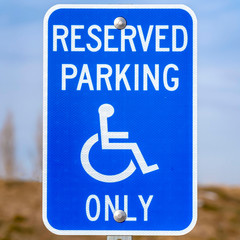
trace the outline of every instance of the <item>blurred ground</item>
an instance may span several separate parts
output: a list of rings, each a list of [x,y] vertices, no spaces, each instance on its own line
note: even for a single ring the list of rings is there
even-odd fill
[[[58,236],[51,233],[46,229],[42,222],[41,215],[41,184],[34,182],[2,181],[0,179],[0,240],[71,240],[77,239],[82,240],[106,240],[105,236],[98,237],[94,236],[90,237],[80,236]],[[184,236],[178,237],[134,237],[133,240],[184,240],[240,240],[240,188],[221,187],[212,187],[199,187],[199,204],[198,221],[196,226],[192,232]]]

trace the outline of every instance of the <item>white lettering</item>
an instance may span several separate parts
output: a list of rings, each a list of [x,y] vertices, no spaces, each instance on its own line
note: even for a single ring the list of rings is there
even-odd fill
[[[187,46],[188,40],[188,36],[187,31],[185,27],[180,25],[173,25],[172,30],[172,51],[179,52],[181,52],[185,50]],[[183,45],[181,47],[177,47],[177,30],[181,30],[183,34]]]
[[[171,81],[175,84],[172,87],[168,85],[168,77],[167,79],[168,74],[168,70],[171,68],[175,70],[176,71],[178,71],[179,70],[177,66],[174,64],[168,64],[164,69],[163,75],[163,79],[164,87],[169,91],[174,91],[178,88],[179,84],[179,78],[171,78]]]
[[[57,40],[61,40],[61,41],[64,51],[68,51],[68,50],[65,38],[68,36],[68,28],[66,26],[62,25],[53,25],[53,51],[57,51]],[[62,35],[58,35],[58,30],[60,29],[64,31],[64,33]]]
[[[114,47],[110,48],[109,45],[109,40],[114,40],[114,35],[109,35],[109,30],[111,29],[116,30],[115,26],[109,25],[105,25],[104,30],[104,51],[115,52],[119,51],[118,50],[118,48],[112,48]]]
[[[143,90],[146,91],[148,90],[148,77],[149,77],[155,89],[155,90],[159,90],[159,65],[157,64],[155,64],[155,78],[153,75],[148,65],[146,64],[144,64],[143,67],[144,67],[143,74],[144,74],[143,81]]]
[[[160,35],[160,30],[165,29],[169,29],[169,26],[167,25],[156,25],[156,49],[157,53],[158,51],[161,52],[169,52],[170,50],[171,49],[167,48],[160,47],[160,40],[165,40],[166,38],[166,36],[164,35]]]
[[[107,52],[119,52],[117,51],[126,52],[126,44],[129,44],[130,48],[129,49],[133,52],[139,51],[148,52],[150,45],[154,45],[156,52],[182,52],[187,48],[188,40],[188,33],[186,28],[182,25],[151,25],[147,26],[137,25],[138,26],[127,25],[126,28],[119,31],[112,25],[105,25],[103,30],[99,25],[89,25],[85,31],[86,25],[71,25],[69,30],[67,26],[61,25],[53,25],[53,51],[55,52],[59,50],[59,42],[65,52],[69,51],[76,52],[83,52],[87,50],[91,52],[98,52],[104,44],[104,51]],[[104,31],[104,34],[96,34]],[[80,29],[84,35],[79,33]],[[139,38],[135,38],[138,33]],[[70,41],[66,41],[68,36]],[[135,47],[142,45],[137,49]],[[155,37],[155,41],[151,38]],[[81,41],[83,35],[84,39]],[[150,48],[153,49],[153,46]]]
[[[134,67],[134,71],[135,69],[134,74],[135,78],[133,79],[135,80],[134,83],[134,90],[137,91],[139,90],[139,64],[135,64]]]
[[[137,218],[135,217],[129,217],[128,212],[128,195],[124,195],[124,212],[126,213],[127,217],[126,221],[137,221]]]
[[[136,34],[136,28],[130,25],[128,26],[126,26],[126,28],[121,30],[121,51],[124,52],[125,52],[125,44],[126,40],[128,40],[131,47],[131,49],[134,53],[136,51],[135,44],[134,46],[133,38],[135,38]],[[129,35],[126,35],[126,30],[130,30],[133,32]]]
[[[88,196],[86,202],[86,209],[85,207],[87,219],[91,221],[98,221],[102,210],[105,215],[104,219],[105,221],[109,221],[113,216],[115,212],[115,211],[119,210],[120,204],[119,199],[123,200],[123,206],[122,204],[124,212],[125,212],[127,216],[126,221],[136,222],[139,219],[136,217],[130,217],[129,214],[128,210],[132,208],[136,209],[140,212],[143,208],[143,219],[144,221],[148,221],[149,217],[149,207],[152,201],[153,197],[153,195],[149,195],[147,200],[146,203],[142,195],[135,196],[135,197],[130,199],[131,207],[129,207],[129,196],[127,195],[120,197],[117,195],[112,196],[113,198],[111,199],[110,195],[106,195],[105,194],[104,199],[99,198],[97,195],[91,194],[93,195]],[[103,204],[100,204],[100,200],[102,201],[103,199]],[[140,202],[136,199],[139,198]]]
[[[127,90],[130,91],[131,89],[128,82],[126,75],[126,72],[130,66],[130,64],[126,64],[120,73],[120,64],[116,64],[116,90],[119,91],[120,89],[120,83],[122,79],[123,81],[123,82]]]
[[[96,47],[92,47],[91,44],[87,43],[89,44],[86,44],[87,47],[90,51],[95,52],[99,51],[102,45],[102,43],[100,39],[95,35],[92,32],[93,29],[95,29],[99,32],[103,31],[101,29],[98,25],[91,25],[88,29],[88,35],[97,42],[97,46]]]
[[[113,206],[113,204],[109,196],[110,195],[105,195],[105,221],[109,221],[109,206],[111,210],[114,215],[114,212],[119,209],[119,195],[115,195],[115,206]]]
[[[153,195],[150,195],[146,203],[145,202],[142,196],[143,195],[138,195],[140,201],[144,210],[144,221],[148,221],[148,209],[153,197]]]
[[[76,77],[77,73],[77,69],[75,65],[71,64],[62,64],[62,86],[61,90],[66,90],[66,79],[72,79]],[[71,73],[73,74],[67,75],[66,71],[67,73],[67,69],[72,69],[73,72]]]
[[[169,77],[169,71],[171,72],[171,76],[173,71],[179,71],[177,65],[173,64],[169,64],[164,67],[161,74],[160,71],[160,65],[155,63],[154,68],[154,73],[152,70],[153,64],[151,67],[147,64],[140,65],[138,64],[125,64],[121,70],[120,68],[121,64],[117,64],[111,66],[107,64],[97,64],[91,67],[87,64],[83,64],[81,69],[78,70],[76,66],[72,64],[62,64],[62,69],[61,90],[66,90],[67,86],[67,80],[76,78],[79,73],[78,83],[76,89],[78,91],[82,90],[83,83],[84,84],[89,86],[83,90],[87,90],[94,91],[94,90],[101,91],[106,84],[106,90],[111,91],[113,90],[118,91],[122,91],[121,86],[128,91],[132,90],[137,91],[141,90],[145,91],[149,91],[149,81],[153,87],[154,91],[159,91],[160,83],[161,81],[166,90],[171,91],[175,91],[179,86],[179,78],[175,77]],[[92,76],[94,76],[95,83],[93,81]],[[89,72],[91,68],[93,72]],[[115,70],[113,75],[113,69]]]
[[[104,79],[107,86],[108,91],[109,90],[113,90],[112,89],[109,78],[112,74],[112,70],[111,66],[110,66],[106,64],[97,64],[97,90],[100,91],[101,89],[101,79]],[[102,71],[102,69],[107,69],[107,73],[103,74]]]
[[[87,218],[91,221],[95,221],[99,218],[100,212],[100,203],[99,198],[95,195],[91,195],[87,198],[86,205],[86,212]],[[90,211],[90,204],[91,200],[93,200],[94,198],[96,205],[96,213],[94,217],[91,216]]]
[[[143,49],[144,52],[145,50],[145,53],[148,49],[149,44],[153,29],[153,25],[150,25],[148,31],[146,39],[144,39],[144,37],[141,25],[137,25],[137,27],[139,34]]]
[[[76,47],[76,40],[79,39],[79,40],[81,39],[81,35],[76,35],[76,30],[79,29],[84,29],[84,25],[71,25],[71,51],[76,52],[74,51],[78,52],[82,52],[86,50],[85,49],[84,47]]]
[[[82,70],[80,76],[77,88],[77,90],[81,90],[82,84],[84,83],[88,84],[90,90],[94,90],[90,74],[89,69],[87,64],[83,64]],[[86,74],[86,79],[84,79],[84,77]]]

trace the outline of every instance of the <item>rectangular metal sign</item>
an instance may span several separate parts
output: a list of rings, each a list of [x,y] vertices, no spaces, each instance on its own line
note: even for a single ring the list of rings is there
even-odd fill
[[[188,232],[195,226],[197,211],[197,96],[197,82],[196,18],[192,10],[183,5],[56,5],[47,12],[44,21],[44,112],[43,219],[48,229],[54,233],[68,235],[180,235]],[[124,222],[119,223],[124,216],[116,214],[116,210],[123,210],[127,216]]]

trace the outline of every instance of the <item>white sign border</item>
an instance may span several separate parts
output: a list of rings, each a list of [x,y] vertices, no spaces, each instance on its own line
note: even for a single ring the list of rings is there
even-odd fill
[[[193,11],[187,6],[180,4],[133,4],[129,5],[125,4],[59,4],[50,8],[47,12],[44,18],[43,31],[43,174],[42,178],[43,184],[43,201],[42,206],[43,210],[42,215],[43,221],[47,229],[53,233],[59,235],[124,235],[147,236],[177,236],[186,234],[194,228],[197,220],[197,18]],[[182,230],[176,231],[150,231],[146,230],[142,231],[120,230],[115,231],[105,230],[58,230],[51,226],[47,218],[47,107],[47,93],[48,87],[47,83],[48,77],[48,20],[52,13],[59,9],[182,9],[189,13],[193,21],[193,117],[193,181],[193,217],[192,221],[188,227]]]

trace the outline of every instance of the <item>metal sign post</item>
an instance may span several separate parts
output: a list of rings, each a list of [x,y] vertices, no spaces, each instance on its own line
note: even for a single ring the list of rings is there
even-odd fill
[[[114,215],[114,219],[115,221],[120,223],[125,221],[127,217],[125,212],[121,210],[116,210],[118,211],[115,211]],[[132,236],[107,236],[107,240],[132,240]]]
[[[183,5],[70,5],[55,5],[46,14],[44,20],[44,74],[43,191],[43,220],[47,228],[55,234],[66,235],[109,235],[107,240],[130,240],[132,235],[181,235],[187,233],[195,226],[197,216],[197,59],[196,18],[192,10]]]
[[[107,236],[107,240],[132,240],[132,236]]]

